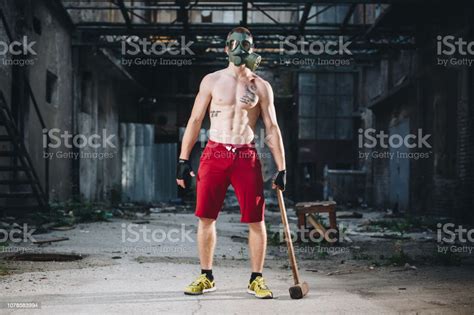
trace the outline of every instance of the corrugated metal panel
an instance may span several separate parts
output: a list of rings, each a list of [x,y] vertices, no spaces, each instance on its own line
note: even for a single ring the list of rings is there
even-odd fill
[[[128,202],[146,202],[167,201],[177,197],[177,190],[175,182],[176,167],[177,143],[167,144],[154,144],[154,126],[141,124],[121,124],[122,154],[122,200]]]
[[[156,200],[161,201],[166,201],[177,198],[177,188],[175,180],[176,172],[177,143],[171,143],[167,144],[154,144],[155,176],[155,184]]]
[[[156,201],[155,194],[154,184],[155,180],[154,171],[157,162],[155,157],[153,148],[154,146],[154,126],[150,125],[143,125],[143,137],[144,141],[143,152],[143,160],[139,162],[143,165],[142,170],[142,181],[144,185],[142,188],[143,199],[149,201]]]

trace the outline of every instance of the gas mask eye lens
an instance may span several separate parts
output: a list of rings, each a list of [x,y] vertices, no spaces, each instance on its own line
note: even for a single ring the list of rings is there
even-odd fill
[[[246,51],[249,51],[251,49],[252,45],[252,43],[246,40],[243,40],[241,44],[243,49]]]
[[[228,48],[232,51],[236,49],[238,45],[238,42],[235,40],[231,39],[230,41],[229,39],[227,46],[228,44]]]

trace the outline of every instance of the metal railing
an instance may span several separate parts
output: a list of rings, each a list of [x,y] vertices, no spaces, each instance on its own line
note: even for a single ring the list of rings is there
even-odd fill
[[[30,98],[33,104],[34,109],[42,129],[47,129],[46,124],[39,108],[39,106],[28,79],[24,70],[21,75],[25,79],[24,81]],[[49,200],[49,159],[45,159],[44,182],[44,190],[45,196],[47,203]],[[4,28],[9,41],[13,43],[13,36],[2,9],[0,9],[0,19]],[[45,148],[45,153],[48,154],[49,152],[49,147],[50,139],[48,134],[46,134],[47,140],[47,144]]]

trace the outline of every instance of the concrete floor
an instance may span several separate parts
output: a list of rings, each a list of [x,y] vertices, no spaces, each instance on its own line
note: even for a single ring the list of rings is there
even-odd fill
[[[218,241],[214,271],[218,290],[203,296],[195,297],[185,296],[181,290],[197,275],[199,269],[194,239],[196,218],[190,213],[156,213],[144,218],[149,222],[138,226],[168,232],[173,229],[190,231],[191,239],[175,242],[168,239],[162,242],[146,242],[143,238],[136,242],[122,239],[132,236],[122,228],[131,222],[116,218],[111,221],[77,225],[75,229],[68,231],[57,231],[37,236],[38,239],[54,236],[67,236],[70,240],[33,249],[41,252],[78,253],[85,255],[83,260],[72,262],[7,262],[11,274],[0,278],[0,314],[154,314],[163,312],[175,314],[242,314],[251,313],[274,314],[307,314],[316,312],[326,314],[472,314],[474,310],[473,290],[474,274],[471,266],[446,267],[426,265],[413,269],[387,266],[383,267],[369,267],[368,261],[353,259],[346,253],[333,253],[326,257],[322,255],[308,259],[300,248],[300,263],[302,278],[310,284],[311,292],[304,300],[291,300],[287,288],[292,284],[284,247],[273,245],[269,247],[264,274],[276,297],[274,300],[258,300],[245,292],[250,270],[249,271],[246,249],[246,226],[239,223],[238,213],[222,213],[218,223]],[[10,310],[6,308],[6,302],[40,302],[40,308],[33,310]],[[355,241],[346,246],[349,252],[365,246],[363,242]],[[267,212],[267,221],[277,223],[278,213]],[[387,243],[381,242],[381,247],[388,247]],[[23,247],[33,248],[24,243]]]

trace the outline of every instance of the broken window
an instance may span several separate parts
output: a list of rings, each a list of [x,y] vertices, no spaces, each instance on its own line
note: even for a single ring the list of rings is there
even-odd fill
[[[299,78],[299,139],[306,140],[348,140],[352,139],[353,120],[352,115],[353,111],[354,87],[354,77],[352,73],[300,73]]]
[[[50,104],[57,105],[56,103],[57,89],[57,81],[58,77],[53,73],[51,71],[47,70],[46,77],[46,102]]]

